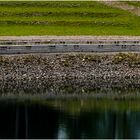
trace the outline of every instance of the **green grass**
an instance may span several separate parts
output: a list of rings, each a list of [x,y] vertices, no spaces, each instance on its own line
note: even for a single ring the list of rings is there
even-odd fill
[[[42,1],[32,2],[34,1],[22,2],[24,1],[16,2],[8,2],[0,2],[0,35],[57,35],[140,35],[140,29],[139,31],[140,23],[140,17],[137,16],[125,11],[119,9],[106,6],[97,2],[91,1],[79,1],[75,2],[69,1]]]

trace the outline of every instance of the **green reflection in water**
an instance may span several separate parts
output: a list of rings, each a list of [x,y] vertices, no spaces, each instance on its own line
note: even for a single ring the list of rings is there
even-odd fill
[[[66,112],[73,115],[77,115],[81,112],[99,111],[101,112],[104,111],[111,111],[124,112],[129,110],[130,111],[140,111],[140,100],[120,100],[102,99],[96,99],[92,98],[90,99],[47,99],[42,100],[34,99],[29,102],[32,104],[36,104],[50,107],[61,111]]]
[[[56,98],[51,99],[32,97],[34,98],[8,98],[4,97],[6,98],[1,98],[0,101],[1,104],[5,104],[9,105],[14,104],[20,105],[20,104],[28,106],[37,105],[37,106],[50,107],[53,109],[54,109],[66,112],[75,115],[73,114],[77,114],[81,112],[87,112],[92,110],[99,111],[97,110],[104,111],[116,111],[121,112],[129,110],[132,111],[140,111],[140,100],[139,98],[135,99],[106,99],[88,98],[62,98],[54,99]]]

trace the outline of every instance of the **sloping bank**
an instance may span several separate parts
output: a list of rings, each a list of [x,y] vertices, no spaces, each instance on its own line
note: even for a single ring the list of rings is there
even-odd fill
[[[128,53],[106,54],[101,54],[87,53],[83,54],[75,53],[70,54],[54,54],[46,55],[42,54],[30,55],[5,56],[0,56],[0,91],[1,95],[6,95],[13,94],[17,95],[21,94],[22,95],[26,94],[27,95],[31,94],[38,95],[67,95],[65,94],[74,95],[93,95],[97,93],[101,93],[102,90],[106,96],[108,92],[104,92],[107,90],[109,91],[111,89],[117,90],[116,95],[128,93],[124,92],[127,89],[138,89],[140,86],[140,54]],[[124,90],[122,92],[118,92],[118,89]]]

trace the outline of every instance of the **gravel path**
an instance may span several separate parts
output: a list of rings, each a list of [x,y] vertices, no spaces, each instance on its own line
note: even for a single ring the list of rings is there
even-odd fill
[[[15,54],[23,54],[40,53],[59,53],[76,52],[98,52],[102,53],[107,52],[140,52],[140,42],[136,44],[135,43],[131,44],[126,43],[122,44],[88,44],[54,44],[36,45],[4,45],[0,45],[0,55],[1,55],[10,54],[8,55]]]

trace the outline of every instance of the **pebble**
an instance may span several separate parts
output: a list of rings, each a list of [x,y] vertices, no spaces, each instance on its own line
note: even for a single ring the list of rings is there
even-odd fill
[[[28,93],[39,94],[40,92],[47,93],[51,91],[55,94],[58,93],[63,93],[61,94],[84,91],[84,95],[88,89],[111,88],[128,88],[132,87],[139,88],[140,86],[140,68],[136,66],[133,68],[127,64],[123,65],[123,63],[117,64],[111,62],[112,56],[106,57],[101,57],[102,61],[98,62],[92,61],[86,61],[85,59],[83,64],[83,58],[71,53],[74,57],[71,61],[68,54],[54,54],[50,55],[43,55],[39,56],[34,54],[33,57],[27,56],[29,55],[23,56],[25,55],[19,56],[2,56],[7,58],[5,63],[0,62],[0,93],[18,93],[23,92]],[[30,58],[31,60],[26,59],[24,58]],[[64,59],[66,61],[60,61]]]

